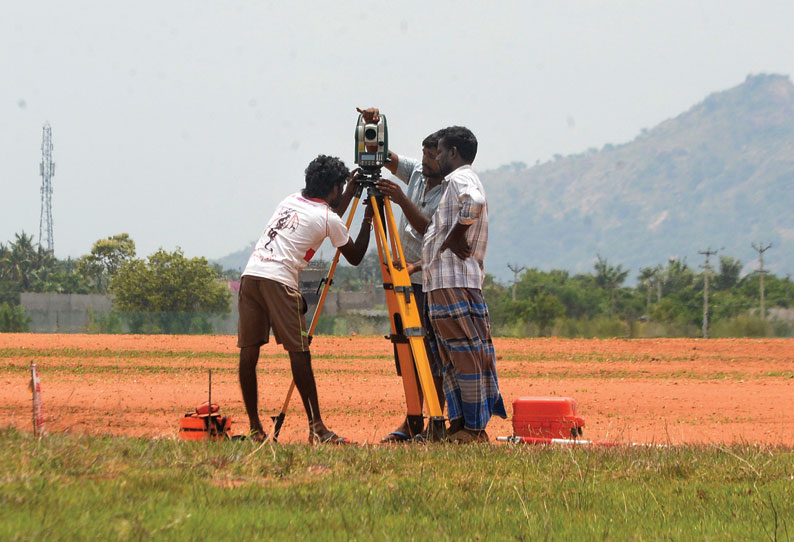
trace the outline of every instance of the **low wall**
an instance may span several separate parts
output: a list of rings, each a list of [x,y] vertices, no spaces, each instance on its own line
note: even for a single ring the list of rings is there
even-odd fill
[[[89,320],[89,314],[92,312],[96,314],[107,314],[112,310],[112,303],[110,298],[104,295],[92,294],[27,293],[20,293],[20,304],[31,319],[30,328],[31,332],[56,333],[83,333]]]
[[[30,331],[41,333],[85,333],[92,314],[97,317],[107,316],[113,308],[111,298],[105,295],[91,294],[24,293],[20,295],[20,304],[31,319]],[[330,291],[323,307],[323,315],[334,317],[342,314],[385,305],[385,299],[382,288],[377,287],[358,292]],[[226,334],[237,335],[238,297],[233,291],[230,313],[224,316],[215,316],[209,319],[215,334]],[[315,284],[313,291],[303,291],[309,306],[307,317],[307,325],[315,311],[317,299]],[[384,316],[388,324],[388,316],[384,310],[375,316],[356,315],[358,319],[372,320],[380,329]]]

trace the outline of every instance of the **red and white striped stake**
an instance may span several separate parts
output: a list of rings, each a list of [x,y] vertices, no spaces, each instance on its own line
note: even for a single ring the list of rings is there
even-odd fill
[[[33,427],[34,435],[39,437],[42,432],[43,426],[41,395],[41,386],[37,368],[35,362],[31,362],[31,383],[33,402]]]

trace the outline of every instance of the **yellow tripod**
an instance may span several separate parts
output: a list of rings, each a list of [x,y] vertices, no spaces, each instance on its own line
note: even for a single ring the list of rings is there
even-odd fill
[[[424,341],[424,330],[421,325],[420,314],[422,308],[417,306],[405,264],[405,259],[390,201],[377,190],[375,183],[380,177],[379,169],[362,174],[346,223],[349,230],[356,210],[365,187],[370,204],[379,212],[374,212],[373,221],[392,333],[388,337],[394,344],[405,393],[409,426],[412,434],[419,434],[423,429],[424,421],[419,393],[419,385],[426,399],[430,416],[429,433],[430,438],[436,440],[444,439],[446,430],[443,415],[435,388]],[[321,283],[323,287],[309,330],[309,342],[312,339],[340,257],[341,252],[337,249],[327,275]],[[292,381],[280,413],[272,417],[275,426],[269,439],[276,442],[296,383]]]

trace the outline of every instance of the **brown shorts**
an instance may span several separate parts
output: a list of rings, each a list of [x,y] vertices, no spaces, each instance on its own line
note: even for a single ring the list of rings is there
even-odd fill
[[[309,350],[308,333],[304,314],[306,309],[305,301],[299,291],[274,280],[250,276],[243,276],[241,281],[238,299],[238,347],[257,346],[268,343],[271,327],[277,343],[282,345],[287,352],[304,352]]]

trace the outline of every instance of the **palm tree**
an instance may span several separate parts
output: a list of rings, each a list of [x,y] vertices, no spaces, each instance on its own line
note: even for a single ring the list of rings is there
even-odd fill
[[[33,236],[22,233],[15,234],[15,240],[8,245],[0,245],[0,280],[15,283],[19,286],[19,291],[29,291],[45,289],[48,275],[56,270],[57,262],[52,253],[33,243]]]
[[[15,234],[15,241],[11,243],[10,249],[10,253],[7,258],[9,265],[10,278],[21,285],[23,291],[27,291],[32,283],[32,274],[36,267],[36,250],[33,243],[33,236],[22,233]]]
[[[610,291],[610,318],[614,317],[615,299],[615,291],[625,280],[630,270],[623,270],[621,265],[613,266],[608,263],[606,259],[597,254],[597,261],[594,266],[596,273],[595,281],[597,285]]]

